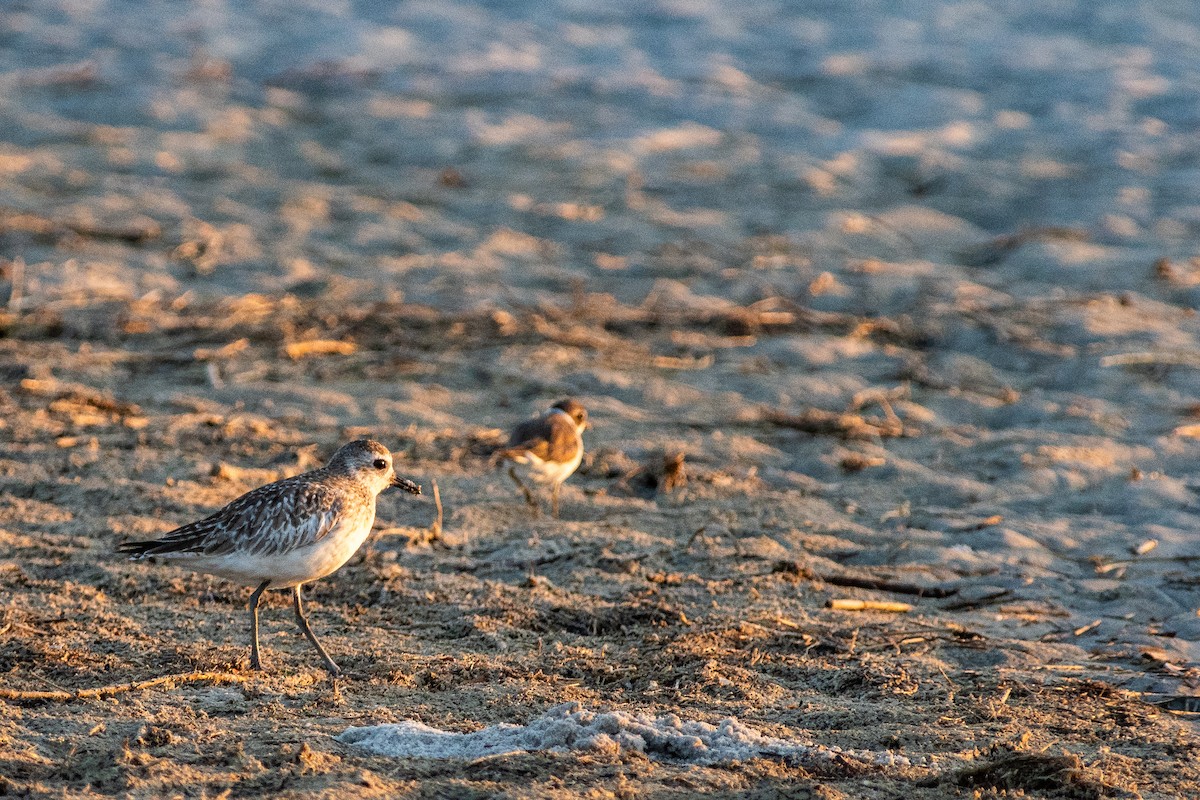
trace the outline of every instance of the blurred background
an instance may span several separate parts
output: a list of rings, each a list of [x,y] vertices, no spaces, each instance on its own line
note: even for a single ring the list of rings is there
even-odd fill
[[[864,309],[861,281],[845,270],[847,258],[909,260],[933,255],[905,220],[880,223],[865,217],[906,205],[953,217],[917,226],[953,246],[1032,228],[1051,228],[1046,235],[1190,257],[1199,223],[1200,20],[1189,2],[779,2],[373,2],[12,0],[0,14],[0,259],[23,258],[23,302],[257,292],[404,298],[454,309],[494,301],[507,289],[562,294],[578,280],[630,300],[644,297],[658,278],[683,280],[691,291],[747,300],[777,293],[800,297],[823,272],[835,279],[814,301],[822,307]],[[1083,279],[1110,288],[1130,288],[1119,255],[1107,252]]]

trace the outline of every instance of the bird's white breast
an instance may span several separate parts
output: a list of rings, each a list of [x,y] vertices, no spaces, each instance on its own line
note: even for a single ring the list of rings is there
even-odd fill
[[[532,453],[526,453],[516,456],[512,459],[518,466],[518,471],[531,480],[540,484],[560,484],[576,471],[582,461],[583,451],[581,438],[577,432],[578,446],[572,459],[565,462],[557,462],[550,460],[544,460]]]
[[[315,543],[280,553],[267,555],[235,551],[216,556],[193,556],[185,558],[188,566],[249,586],[256,586],[269,579],[272,589],[288,588],[327,576],[343,566],[362,545],[370,533],[373,525],[374,513],[373,508],[370,513],[344,517],[337,522],[328,534]]]

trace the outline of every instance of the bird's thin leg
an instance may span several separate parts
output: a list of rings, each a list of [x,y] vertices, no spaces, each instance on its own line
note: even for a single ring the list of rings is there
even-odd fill
[[[293,587],[294,609],[298,624],[307,638],[317,650],[325,662],[325,666],[333,678],[341,675],[341,670],[331,658],[316,638],[304,614],[301,597],[301,585],[297,585]]]
[[[255,590],[252,594],[249,601],[249,607],[251,618],[252,647],[250,665],[252,670],[263,670],[260,657],[258,618],[258,607],[261,595],[268,588],[270,581],[265,579]]]
[[[527,503],[532,510],[535,517],[539,514],[540,510],[537,502],[530,490],[525,486],[516,473],[514,468],[510,466],[508,470],[508,474],[522,492]]]
[[[554,483],[552,489],[551,496],[552,516],[557,519],[559,516],[559,491],[561,484],[559,483]]]

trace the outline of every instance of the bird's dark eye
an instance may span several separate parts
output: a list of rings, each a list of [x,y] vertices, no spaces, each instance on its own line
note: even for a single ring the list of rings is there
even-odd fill
[[[380,470],[385,470],[388,465],[386,460],[380,458],[374,460],[373,465],[375,469]]]

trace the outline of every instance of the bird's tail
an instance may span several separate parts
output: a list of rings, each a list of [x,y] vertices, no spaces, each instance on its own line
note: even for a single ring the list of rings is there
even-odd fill
[[[124,542],[117,545],[116,552],[120,554],[127,555],[132,559],[139,559],[151,555],[155,555],[165,545],[160,541],[134,541],[130,542]]]
[[[506,461],[515,461],[522,462],[526,460],[528,450],[523,447],[508,447],[499,449],[493,452],[490,461],[493,468],[498,467]]]

